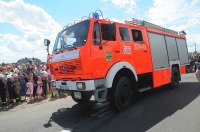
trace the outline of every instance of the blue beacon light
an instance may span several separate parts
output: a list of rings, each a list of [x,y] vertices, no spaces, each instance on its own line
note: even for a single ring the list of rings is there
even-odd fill
[[[99,14],[95,12],[94,14],[93,12],[93,18],[95,18],[99,19]]]

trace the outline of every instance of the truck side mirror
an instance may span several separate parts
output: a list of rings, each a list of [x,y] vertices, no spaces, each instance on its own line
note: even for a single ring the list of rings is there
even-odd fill
[[[110,40],[115,40],[116,38],[116,23],[114,22],[109,24],[109,28]]]
[[[50,44],[50,40],[46,39],[44,39],[44,44],[45,46],[49,46]]]

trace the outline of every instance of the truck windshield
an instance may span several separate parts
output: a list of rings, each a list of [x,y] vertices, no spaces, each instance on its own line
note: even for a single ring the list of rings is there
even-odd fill
[[[57,38],[55,42],[55,43],[54,47],[53,52],[61,51],[67,49],[76,48],[74,47],[82,46],[86,43],[88,32],[90,21],[88,20],[81,22],[68,28],[64,30],[59,33],[58,32]]]

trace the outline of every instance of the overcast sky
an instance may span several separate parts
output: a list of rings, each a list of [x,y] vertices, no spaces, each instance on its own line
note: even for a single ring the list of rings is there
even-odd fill
[[[76,20],[89,15],[89,13],[99,9],[103,12],[104,17],[119,21],[129,20],[134,17],[135,18],[148,21],[171,29],[179,31],[184,30],[187,34],[187,38],[188,48],[190,52],[194,52],[194,42],[197,46],[197,51],[200,51],[200,0],[128,0],[23,0],[0,0],[0,63],[4,62],[9,63],[15,62],[20,59],[26,57],[30,58],[35,57],[45,61],[47,55],[46,48],[43,44],[44,37],[51,40],[51,51],[57,33],[66,25],[69,23],[73,23]]]

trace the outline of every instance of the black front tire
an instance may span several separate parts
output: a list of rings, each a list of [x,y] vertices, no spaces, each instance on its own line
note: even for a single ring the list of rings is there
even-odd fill
[[[92,95],[92,92],[81,92],[82,99],[76,99],[74,95],[74,92],[72,92],[71,95],[72,99],[76,102],[82,104],[89,102],[90,99]]]
[[[117,80],[115,80],[115,82],[113,86],[109,91],[109,101],[111,105],[115,110],[119,111],[123,111],[128,108],[132,104],[133,94],[133,90],[130,80],[126,77],[122,77]]]

